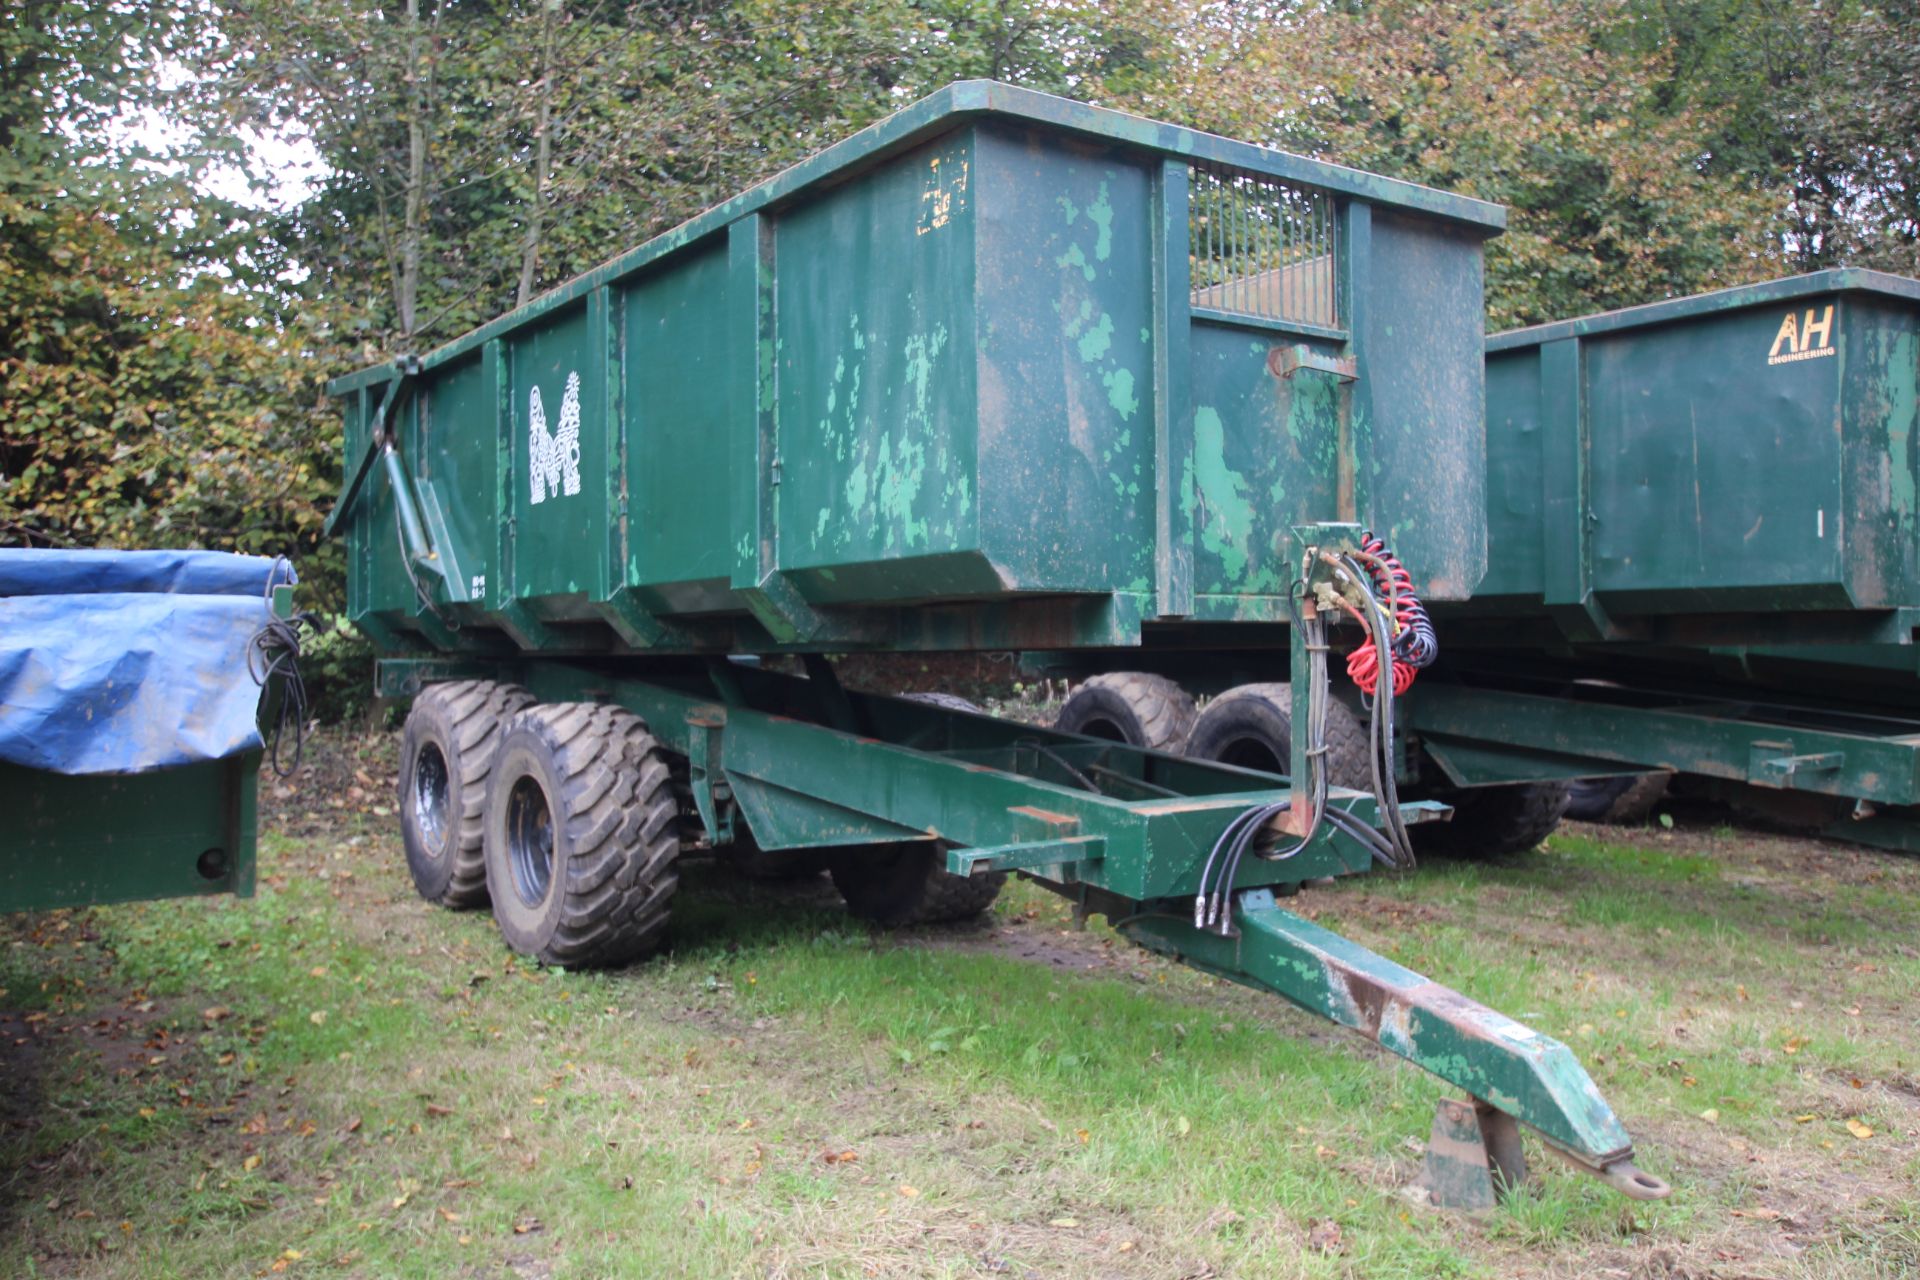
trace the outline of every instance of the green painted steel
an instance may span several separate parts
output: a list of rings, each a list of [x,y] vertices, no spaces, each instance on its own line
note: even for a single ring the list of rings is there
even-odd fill
[[[1134,900],[1192,895],[1208,853],[1227,821],[1273,796],[1284,780],[1262,773],[1125,747],[992,718],[962,715],[899,699],[847,693],[845,728],[827,728],[837,713],[820,699],[821,684],[741,666],[653,668],[641,679],[602,666],[543,660],[501,670],[546,701],[615,700],[642,715],[667,750],[689,758],[696,781],[723,782],[765,850],[797,850],[935,838],[1004,860],[1019,848],[1094,840],[1074,862],[1072,881]],[[1364,849],[1329,829],[1311,848],[1283,865],[1248,858],[1237,883],[1245,887],[1363,871],[1370,865]],[[1371,797],[1346,792],[1338,802],[1369,823],[1376,813]],[[1100,779],[1103,790],[1092,793],[1076,783],[1062,762]],[[389,681],[404,681],[405,660],[385,663]]]
[[[1289,859],[1247,858],[1235,879],[1234,937],[1194,927],[1192,902],[1208,852],[1238,815],[1288,794],[1285,777],[1124,746],[902,699],[845,692],[823,662],[804,680],[722,660],[657,660],[640,679],[627,664],[540,658],[496,666],[493,675],[522,682],[544,701],[611,700],[638,712],[667,750],[686,757],[696,802],[709,831],[722,829],[721,805],[738,806],[764,849],[802,851],[825,847],[854,858],[863,844],[891,850],[904,840],[940,840],[953,874],[1016,870],[1074,901],[1081,912],[1104,914],[1133,939],[1212,972],[1274,993],[1360,1033],[1534,1128],[1556,1147],[1632,1195],[1664,1195],[1664,1185],[1637,1173],[1628,1136],[1576,1059],[1561,1044],[1276,906],[1273,891],[1289,892],[1305,880],[1366,870],[1370,855],[1353,837],[1327,826],[1305,850]],[[383,660],[380,687],[405,691],[458,672],[445,658]],[[1336,790],[1330,802],[1370,824],[1379,821],[1371,797]],[[1412,805],[1410,820],[1439,817],[1437,805]]]
[[[1596,1169],[1631,1160],[1632,1142],[1584,1069],[1564,1045],[1265,900],[1244,898],[1234,916],[1240,936],[1230,939],[1197,930],[1185,921],[1147,914],[1121,924],[1122,930],[1154,949],[1171,952],[1190,964],[1278,994],[1305,1009],[1354,1030],[1535,1128],[1550,1143]]]
[[[1920,803],[1920,724],[1911,719],[1766,699],[1751,689],[1746,696],[1609,687],[1546,693],[1437,681],[1407,700],[1405,722],[1459,786],[1516,780],[1488,758],[1467,753],[1498,746],[1534,762],[1534,777],[1596,776],[1623,767],[1668,770],[1763,787],[1908,806]]]
[[[1877,843],[1913,844],[1920,790],[1920,694],[1912,639],[1920,611],[1920,540],[1915,490],[1920,471],[1920,281],[1844,268],[1517,331],[1487,341],[1488,571],[1474,600],[1437,607],[1448,656],[1404,704],[1402,722],[1448,785],[1467,786],[1658,768],[1730,784],[1861,802],[1832,832]]]
[[[1504,221],[1498,207],[991,82],[961,82],[438,351],[336,380],[346,412],[349,485],[335,520],[349,531],[349,612],[389,651],[697,652],[919,648],[1122,647],[1210,622],[1284,621],[1295,525],[1368,520],[1392,541],[1431,598],[1464,598],[1484,572],[1480,327],[1481,245]]]
[[[66,776],[0,763],[0,809],[8,813],[7,834],[0,848],[0,912],[227,893],[250,897],[255,887],[258,751],[226,759],[130,775]]]
[[[1474,609],[1553,615],[1574,638],[1746,643],[1905,640],[1920,599],[1916,482],[1920,474],[1920,281],[1845,268],[1498,335],[1487,342],[1488,569]],[[1862,612],[1893,624],[1873,636]],[[1791,633],[1778,624],[1781,614],[1804,615]]]

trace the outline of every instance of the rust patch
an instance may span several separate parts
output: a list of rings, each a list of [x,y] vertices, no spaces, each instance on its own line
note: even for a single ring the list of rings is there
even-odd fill
[[[1226,801],[1211,797],[1195,797],[1163,801],[1157,801],[1131,806],[1134,813],[1150,817],[1229,810],[1237,814],[1249,806],[1244,799]]]
[[[1034,819],[1050,830],[1063,833],[1071,833],[1079,828],[1079,819],[1029,806],[1014,806],[1007,811],[1013,814]]]

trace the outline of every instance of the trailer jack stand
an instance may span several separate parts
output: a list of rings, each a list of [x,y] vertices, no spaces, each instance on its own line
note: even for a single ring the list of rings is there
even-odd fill
[[[1433,1206],[1445,1209],[1480,1211],[1494,1208],[1510,1191],[1524,1183],[1527,1171],[1518,1122],[1511,1116],[1479,1098],[1441,1100],[1438,1105],[1420,1183]]]

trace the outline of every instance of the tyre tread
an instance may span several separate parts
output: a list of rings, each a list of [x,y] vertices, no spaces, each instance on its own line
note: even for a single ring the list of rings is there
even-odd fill
[[[536,953],[541,962],[570,968],[618,966],[656,950],[665,939],[671,899],[678,887],[679,805],[661,747],[640,717],[617,705],[575,703],[533,707],[523,712],[509,729],[530,728],[544,740],[561,781],[562,795],[549,798],[564,823],[569,854],[561,874],[564,899],[555,928]]]
[[[1084,681],[1067,700],[1056,718],[1055,725],[1067,732],[1077,732],[1075,717],[1079,712],[1074,700],[1103,691],[1111,694],[1126,706],[1137,721],[1144,739],[1132,745],[1151,750],[1179,753],[1184,747],[1199,713],[1194,697],[1173,680],[1158,674],[1134,671],[1100,673]]]
[[[494,760],[507,721],[536,701],[531,693],[516,684],[483,680],[465,680],[432,684],[417,697],[409,717],[438,715],[457,754],[463,777],[448,780],[458,793],[450,797],[450,818],[455,824],[452,853],[453,869],[447,888],[437,896],[421,895],[449,909],[470,909],[488,905],[483,849],[485,803]],[[407,802],[404,791],[400,799],[403,814]]]

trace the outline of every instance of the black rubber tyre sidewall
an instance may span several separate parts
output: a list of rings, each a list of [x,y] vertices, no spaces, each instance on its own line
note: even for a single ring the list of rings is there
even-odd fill
[[[431,689],[416,699],[403,728],[398,787],[400,826],[408,870],[418,894],[428,902],[445,903],[455,873],[455,854],[459,839],[459,781],[465,763],[457,749],[444,698]],[[415,800],[416,769],[423,750],[430,745],[439,750],[448,775],[448,812],[439,849],[429,848],[419,828]]]
[[[489,901],[483,856],[484,812],[490,769],[505,723],[536,700],[524,689],[511,683],[471,680],[435,684],[416,697],[404,730],[397,782],[397,808],[410,875],[421,898],[451,910],[485,907]],[[429,849],[418,828],[414,786],[422,748],[430,743],[439,750],[448,772],[447,830],[439,849]]]
[[[1291,690],[1287,684],[1262,683],[1238,686],[1213,699],[1202,712],[1189,735],[1186,754],[1195,758],[1218,761],[1236,738],[1273,736],[1270,747],[1279,762],[1279,773],[1286,774],[1291,762]],[[1334,786],[1363,791],[1371,791],[1367,723],[1337,697],[1328,698],[1326,739],[1329,782]]]
[[[1177,753],[1183,749],[1197,715],[1193,698],[1171,680],[1145,672],[1112,672],[1096,676],[1082,683],[1066,700],[1052,726],[1059,731],[1124,742],[1133,747]],[[1118,738],[1097,728],[1109,725]]]
[[[502,934],[514,949],[543,963],[573,969],[614,967],[643,957],[664,944],[679,879],[676,865],[681,847],[679,810],[667,756],[641,718],[615,703],[550,703],[523,711],[509,723],[489,785],[483,846],[486,870]],[[512,791],[529,779],[543,791],[553,826],[553,864],[542,900],[530,904],[520,896],[508,840]]]
[[[1452,820],[1442,823],[1423,823],[1412,826],[1410,834],[1418,854],[1465,860],[1505,858],[1530,851],[1557,828],[1565,806],[1568,787],[1564,781],[1499,785],[1453,792],[1438,798],[1456,807]]]
[[[833,860],[829,868],[834,884],[846,902],[850,914],[883,928],[897,928],[922,923],[949,922],[974,917],[989,908],[1007,878],[1004,872],[961,879],[945,870],[945,848],[936,842],[922,841],[893,847],[885,852],[876,850],[850,851]]]
[[[1576,779],[1571,782],[1567,809],[1564,816],[1573,820],[1599,823],[1608,821],[1608,815],[1614,803],[1628,791],[1635,781],[1633,775]]]
[[[931,867],[936,846],[919,842],[884,853],[866,851],[846,854],[835,860],[830,869],[835,886],[845,899],[850,914],[883,927],[898,927],[911,923],[925,875]]]
[[[1238,764],[1225,758],[1244,742],[1254,742],[1274,755],[1276,766],[1273,771],[1285,775],[1291,750],[1290,711],[1260,686],[1241,686],[1211,701],[1201,712],[1186,742],[1185,755],[1198,759]],[[1241,763],[1239,767],[1259,767]]]
[[[549,747],[533,727],[514,723],[501,743],[494,767],[491,799],[487,807],[484,846],[495,919],[508,945],[521,955],[538,956],[552,937],[565,904],[567,863],[572,851],[568,842],[564,790]],[[506,827],[509,805],[503,801],[522,777],[534,778],[544,793],[554,831],[553,859],[544,900],[532,906],[525,902],[514,883],[512,868],[503,861],[509,856]]]

